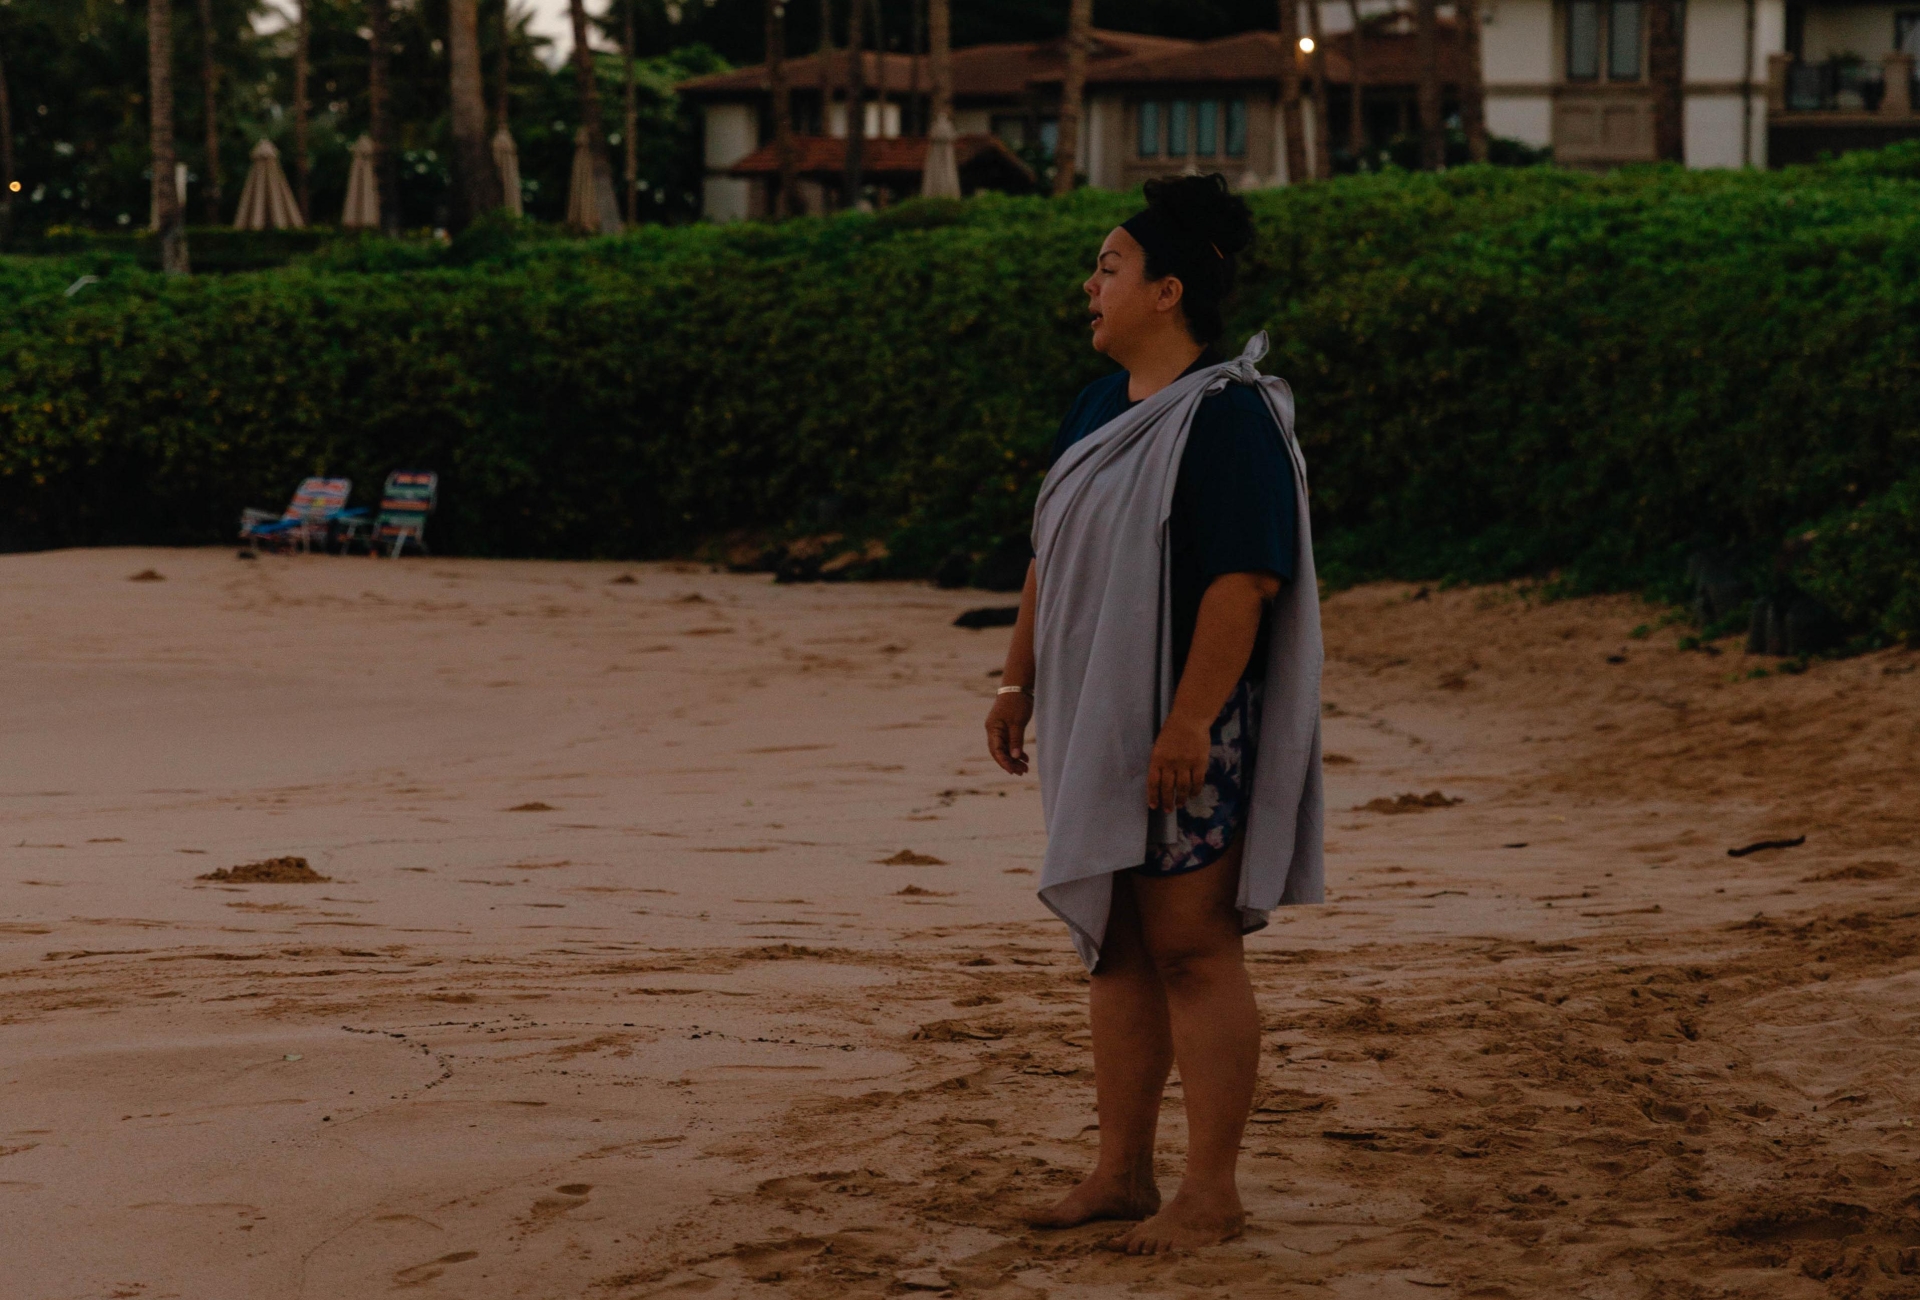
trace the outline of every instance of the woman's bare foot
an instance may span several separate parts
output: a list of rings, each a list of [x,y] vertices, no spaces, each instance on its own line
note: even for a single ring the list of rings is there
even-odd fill
[[[1115,1179],[1095,1173],[1084,1180],[1053,1206],[1029,1213],[1025,1221],[1032,1227],[1057,1229],[1077,1226],[1097,1220],[1146,1219],[1160,1208],[1160,1193],[1150,1174],[1129,1179]]]
[[[1219,1193],[1190,1192],[1184,1185],[1167,1206],[1111,1243],[1113,1249],[1133,1255],[1149,1255],[1192,1249],[1237,1237],[1244,1228],[1246,1216],[1236,1191],[1231,1188]]]

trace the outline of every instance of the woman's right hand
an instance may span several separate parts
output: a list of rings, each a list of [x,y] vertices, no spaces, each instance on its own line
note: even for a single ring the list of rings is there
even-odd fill
[[[987,743],[990,755],[1003,770],[1014,775],[1026,775],[1029,766],[1024,744],[1024,732],[1033,712],[1033,700],[1026,692],[1008,692],[997,696],[986,720]]]

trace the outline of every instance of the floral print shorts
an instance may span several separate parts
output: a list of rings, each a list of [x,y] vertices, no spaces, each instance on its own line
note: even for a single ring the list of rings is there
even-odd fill
[[[1242,828],[1251,794],[1261,715],[1262,683],[1242,679],[1211,726],[1211,752],[1203,786],[1177,811],[1177,840],[1169,844],[1149,844],[1144,864],[1135,870],[1145,875],[1159,877],[1181,875],[1207,867],[1224,855]]]

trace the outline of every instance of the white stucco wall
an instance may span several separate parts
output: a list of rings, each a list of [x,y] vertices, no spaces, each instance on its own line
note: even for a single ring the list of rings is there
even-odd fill
[[[1548,146],[1552,137],[1552,100],[1546,95],[1521,96],[1489,95],[1486,101],[1487,129],[1491,135],[1519,140],[1535,148]]]
[[[758,148],[758,126],[753,108],[746,104],[712,104],[705,109],[705,163],[710,169],[730,167]]]
[[[758,122],[753,106],[744,104],[712,104],[704,111],[705,161],[710,171],[732,166],[758,148]],[[743,220],[749,216],[752,183],[740,178],[708,175],[703,182],[702,211],[706,219],[723,222]]]
[[[1684,47],[1685,77],[1688,82],[1724,82],[1741,80],[1743,73],[1743,57],[1746,45],[1746,0],[1688,0],[1686,7]]]
[[[1554,7],[1550,0],[1489,0],[1482,12],[1483,79],[1488,86],[1517,83],[1536,86],[1554,81]]]
[[[706,219],[722,223],[744,220],[750,215],[752,181],[734,177],[708,176],[703,183],[702,214]]]
[[[1686,96],[1683,112],[1683,139],[1685,163],[1690,168],[1736,168],[1742,166],[1741,135],[1743,104],[1739,95],[1694,95]],[[1764,105],[1755,104],[1756,112]]]

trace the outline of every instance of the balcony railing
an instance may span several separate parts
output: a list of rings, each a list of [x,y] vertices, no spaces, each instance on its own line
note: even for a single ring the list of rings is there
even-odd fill
[[[1916,60],[1910,55],[1894,52],[1873,63],[1858,59],[1839,59],[1816,62],[1799,60],[1785,54],[1772,56],[1769,68],[1769,109],[1774,115],[1836,113],[1910,117],[1920,103],[1920,76],[1916,75]]]

